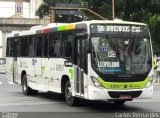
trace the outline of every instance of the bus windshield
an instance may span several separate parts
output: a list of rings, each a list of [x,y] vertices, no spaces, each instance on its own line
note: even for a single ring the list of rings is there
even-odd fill
[[[121,38],[108,37],[93,36],[91,39],[92,48],[91,59],[93,69],[101,73],[106,74],[143,74],[149,71],[151,71],[150,70],[152,66],[152,61],[150,41],[149,37],[130,37],[119,37]]]

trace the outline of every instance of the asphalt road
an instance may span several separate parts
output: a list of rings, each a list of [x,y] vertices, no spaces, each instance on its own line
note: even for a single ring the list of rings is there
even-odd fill
[[[48,118],[49,116],[53,116],[53,112],[55,116],[59,116],[64,115],[66,118],[66,114],[75,116],[79,116],[82,117],[82,114],[92,115],[90,117],[99,117],[103,118],[105,115],[106,117],[105,118],[109,115],[120,118],[120,116],[115,116],[116,113],[126,113],[143,112],[147,113],[154,112],[160,112],[160,85],[155,85],[154,87],[154,91],[153,98],[151,99],[146,99],[134,100],[130,102],[126,102],[125,105],[121,106],[115,105],[115,104],[102,101],[81,101],[81,104],[77,107],[71,107],[66,104],[64,100],[59,94],[51,93],[39,93],[38,95],[34,96],[26,96],[22,94],[22,91],[21,86],[7,81],[7,79],[5,79],[5,75],[1,74],[0,77],[0,113],[1,111],[0,118],[10,118],[8,117],[4,117],[8,112],[15,113],[19,112],[19,116],[26,114],[24,115],[30,114],[32,116],[38,115],[42,117]],[[28,115],[26,118],[29,117]],[[33,113],[28,113],[31,112]]]

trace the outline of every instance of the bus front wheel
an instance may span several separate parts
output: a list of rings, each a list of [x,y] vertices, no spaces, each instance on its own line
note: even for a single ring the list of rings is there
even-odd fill
[[[22,90],[24,95],[34,95],[38,94],[38,91],[36,90],[34,90],[29,87],[28,88],[27,77],[26,75],[23,75],[22,80]]]
[[[65,99],[68,105],[69,104],[71,106],[76,106],[78,103],[78,98],[72,96],[72,92],[71,88],[70,81],[68,80],[65,85]]]

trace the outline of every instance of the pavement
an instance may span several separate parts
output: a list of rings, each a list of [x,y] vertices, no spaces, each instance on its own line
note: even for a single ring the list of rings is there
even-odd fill
[[[0,118],[9,118],[11,117],[5,117],[9,112],[14,113],[14,116],[18,116],[19,117],[15,117],[12,116],[11,118],[36,118],[34,117],[43,118],[48,118],[59,117],[59,118],[68,116],[77,118],[79,117],[83,118],[87,117],[97,118],[101,117],[102,118],[108,118],[115,117],[116,113],[120,114],[121,113],[127,113],[132,112],[130,113],[147,112],[147,113],[154,112],[159,112],[160,114],[160,79],[156,79],[159,81],[154,81],[153,85],[154,85],[153,97],[149,99],[135,99],[132,101],[126,102],[125,105],[121,106],[116,105],[102,101],[97,102],[89,101],[85,101],[84,103],[77,107],[71,107],[66,104],[66,103],[59,95],[55,94],[41,93],[36,96],[26,96],[22,94],[22,90],[21,85],[18,85],[11,82],[7,81],[4,74],[0,74],[0,113]]]
[[[160,85],[160,78],[157,78],[154,83],[154,85]]]

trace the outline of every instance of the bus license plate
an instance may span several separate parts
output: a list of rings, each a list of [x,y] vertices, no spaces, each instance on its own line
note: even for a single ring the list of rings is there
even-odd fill
[[[131,99],[131,96],[129,95],[122,95],[118,98],[121,99]]]

